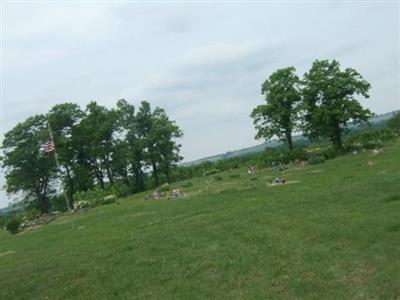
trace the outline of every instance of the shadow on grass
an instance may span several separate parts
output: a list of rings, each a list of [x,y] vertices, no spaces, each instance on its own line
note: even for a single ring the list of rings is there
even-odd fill
[[[396,194],[394,195],[390,195],[384,198],[384,201],[387,202],[400,201],[400,194]]]

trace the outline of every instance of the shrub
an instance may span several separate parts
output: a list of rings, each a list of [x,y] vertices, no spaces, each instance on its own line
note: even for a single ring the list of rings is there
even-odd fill
[[[117,197],[124,197],[128,196],[131,192],[130,188],[123,182],[121,181],[116,181],[113,185],[108,187],[106,190],[107,194],[114,195]]]
[[[354,134],[348,137],[345,141],[345,147],[344,147],[346,151],[350,151],[362,149],[371,149],[382,148],[384,144],[384,141],[389,141],[397,136],[395,130],[391,130],[386,128],[380,129],[375,129],[364,132],[358,134]]]
[[[117,196],[115,195],[109,195],[105,197],[104,198],[104,199],[101,204],[111,204],[116,202],[117,198]]]
[[[266,150],[262,153],[261,160],[262,165],[267,166],[271,166],[273,162],[285,164],[298,160],[306,160],[307,158],[307,153],[304,148],[296,148],[292,150],[272,148],[266,148]]]
[[[319,164],[325,162],[326,158],[323,155],[319,154],[313,154],[315,155],[310,155],[310,157],[308,159],[308,163],[311,165]]]
[[[4,229],[6,228],[6,224],[8,219],[6,215],[0,215],[0,228],[4,228]]]
[[[40,214],[39,210],[35,208],[29,208],[25,210],[25,215],[28,220],[32,220],[37,218]]]
[[[181,185],[182,188],[188,188],[194,185],[193,184],[191,181],[185,181],[187,182],[183,182]]]
[[[158,188],[158,192],[165,192],[170,191],[170,185],[168,183],[164,183],[161,187]]]
[[[6,224],[6,228],[11,234],[15,234],[19,232],[19,229],[22,222],[20,218],[16,217],[13,217],[9,219]]]
[[[231,174],[230,173],[229,178],[233,179],[237,179],[240,178],[240,174],[234,173],[236,174]]]
[[[80,209],[90,207],[90,202],[86,200],[79,200],[74,202],[73,207],[75,209]]]
[[[97,187],[92,190],[89,190],[75,193],[74,196],[74,208],[76,209],[89,207],[93,207],[101,205],[113,203],[115,202],[117,197],[115,194],[111,194],[105,190],[104,190]]]
[[[203,176],[207,176],[212,175],[219,173],[219,170],[217,169],[210,169],[212,170],[205,171],[203,174]]]
[[[221,176],[217,175],[218,176],[214,176],[214,180],[217,181],[222,181],[223,178]]]
[[[396,112],[388,121],[388,128],[395,131],[400,132],[400,112]]]

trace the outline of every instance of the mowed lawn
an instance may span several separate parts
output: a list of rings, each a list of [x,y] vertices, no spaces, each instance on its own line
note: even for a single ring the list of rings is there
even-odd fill
[[[375,154],[370,151],[347,155],[313,166],[291,166],[285,175],[290,184],[270,188],[267,184],[274,176],[273,170],[257,170],[255,175],[247,175],[243,169],[220,174],[222,181],[213,181],[213,177],[192,179],[192,187],[182,189],[188,195],[180,200],[145,201],[143,194],[124,199],[120,205],[108,205],[68,217],[62,217],[47,225],[12,236],[5,231],[0,230],[0,299],[400,299],[400,140],[387,145],[381,153]],[[181,187],[185,183],[177,183],[172,186]]]

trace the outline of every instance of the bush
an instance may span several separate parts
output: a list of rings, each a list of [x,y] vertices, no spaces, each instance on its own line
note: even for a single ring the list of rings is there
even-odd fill
[[[233,179],[237,179],[240,178],[240,174],[234,173],[236,174],[231,174],[230,173],[229,178]]]
[[[109,195],[105,197],[104,198],[104,199],[101,204],[102,204],[102,205],[115,203],[117,199],[117,196],[115,195]]]
[[[210,169],[212,170],[205,171],[203,174],[203,176],[207,176],[212,175],[219,173],[219,170],[217,169]]]
[[[310,157],[308,159],[308,163],[311,165],[319,164],[325,162],[326,158],[322,155],[318,154],[314,155],[310,155]]]
[[[170,191],[170,185],[168,183],[164,183],[161,187],[158,188],[158,192],[165,192]]]
[[[35,208],[29,208],[25,210],[25,215],[28,220],[32,220],[37,218],[40,214],[39,210]]]
[[[115,194],[111,194],[110,191],[106,192],[108,191],[102,189],[98,187],[97,187],[92,190],[89,190],[75,193],[74,196],[74,209],[77,209],[91,207],[113,203],[116,201],[117,197]]]
[[[395,130],[391,130],[386,128],[380,129],[375,129],[364,132],[358,134],[354,134],[345,139],[344,147],[346,151],[351,151],[363,149],[371,149],[382,148],[384,144],[384,141],[389,141],[397,136]]]
[[[121,181],[116,181],[112,186],[110,185],[106,190],[107,194],[114,195],[118,197],[124,197],[128,196],[131,192],[130,188],[123,182]]]
[[[304,148],[296,148],[292,150],[273,148],[266,148],[266,150],[262,153],[261,160],[262,165],[267,166],[267,167],[271,166],[273,162],[285,164],[298,160],[306,160],[307,158],[307,153]]]
[[[15,234],[19,232],[19,229],[22,222],[20,218],[16,217],[13,217],[8,220],[6,224],[6,228],[11,234]]]
[[[67,209],[65,198],[64,194],[60,193],[62,194],[58,194],[50,198],[49,205],[49,209],[52,211],[66,211]]]
[[[217,181],[222,181],[223,178],[221,176],[217,175],[218,176],[214,176],[214,180]]]
[[[400,132],[400,112],[396,112],[388,121],[388,128],[395,131]]]
[[[75,209],[79,209],[86,208],[90,207],[90,202],[86,200],[79,200],[74,202],[73,207]]]

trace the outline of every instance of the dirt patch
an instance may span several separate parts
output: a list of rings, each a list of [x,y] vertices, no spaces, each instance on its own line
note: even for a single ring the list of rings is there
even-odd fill
[[[0,257],[15,253],[16,252],[12,250],[8,250],[10,251],[0,252]]]

